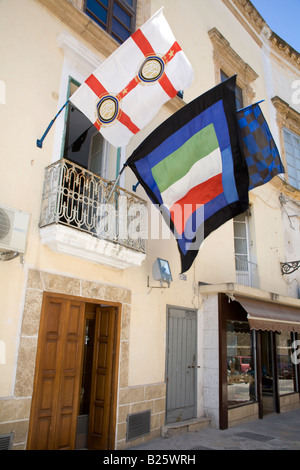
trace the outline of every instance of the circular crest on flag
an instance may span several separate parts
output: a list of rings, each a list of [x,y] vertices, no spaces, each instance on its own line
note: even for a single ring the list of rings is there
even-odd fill
[[[99,119],[102,124],[109,124],[113,122],[116,118],[118,116],[119,110],[119,102],[117,98],[111,95],[107,95],[100,99],[100,100],[97,105],[97,114]]]
[[[163,75],[165,66],[164,62],[160,57],[156,56],[148,56],[141,66],[138,74],[141,81],[149,83],[150,82],[154,82],[156,81]]]

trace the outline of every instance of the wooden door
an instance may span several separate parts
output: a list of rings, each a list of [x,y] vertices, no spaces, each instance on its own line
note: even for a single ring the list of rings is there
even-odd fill
[[[93,372],[90,412],[88,448],[91,449],[102,450],[109,449],[113,445],[112,441],[113,423],[112,415],[113,409],[113,400],[112,400],[114,380],[114,355],[116,312],[116,307],[98,307],[96,311],[96,320],[94,349]]]
[[[74,449],[81,368],[82,350],[84,326],[84,314],[85,304],[82,302],[46,294],[44,298],[41,319],[34,386],[28,442],[28,449],[37,450],[68,449]]]

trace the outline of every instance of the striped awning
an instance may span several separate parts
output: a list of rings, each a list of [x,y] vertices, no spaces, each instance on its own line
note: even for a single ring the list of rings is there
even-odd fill
[[[260,330],[277,331],[300,332],[300,308],[288,306],[283,304],[260,301],[259,300],[235,296],[235,298],[242,306],[247,311],[249,324],[251,329]]]

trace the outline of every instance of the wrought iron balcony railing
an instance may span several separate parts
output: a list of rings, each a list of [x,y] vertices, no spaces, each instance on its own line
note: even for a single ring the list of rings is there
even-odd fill
[[[145,201],[133,194],[117,186],[112,192],[113,184],[93,173],[65,159],[61,160],[45,168],[45,176],[39,225],[40,228],[53,224],[62,224],[88,233],[95,237],[99,238],[145,253],[147,220],[147,206]]]

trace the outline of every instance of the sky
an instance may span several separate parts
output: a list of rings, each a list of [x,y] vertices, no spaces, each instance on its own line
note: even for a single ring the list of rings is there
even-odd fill
[[[300,53],[300,0],[251,0],[252,3],[269,26],[274,32]]]

